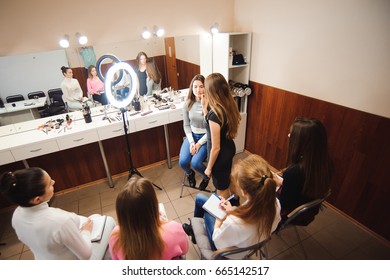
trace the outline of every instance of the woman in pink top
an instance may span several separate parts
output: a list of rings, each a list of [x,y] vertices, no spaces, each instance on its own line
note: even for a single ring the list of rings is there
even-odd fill
[[[104,84],[99,78],[97,75],[97,71],[95,66],[92,65],[88,67],[88,73],[87,86],[88,94],[92,95],[93,99],[97,101],[103,105],[107,105],[108,103],[104,90]]]
[[[187,236],[183,230],[181,224],[173,221],[166,221],[160,216],[157,198],[152,183],[148,180],[144,178],[137,178],[133,177],[127,183],[117,197],[116,202],[116,210],[118,221],[118,225],[112,232],[109,242],[109,248],[113,260],[143,260],[160,259],[164,260],[177,259],[188,252],[188,241]]]

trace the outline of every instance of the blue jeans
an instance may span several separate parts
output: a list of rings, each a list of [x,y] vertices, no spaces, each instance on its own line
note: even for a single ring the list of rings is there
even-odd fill
[[[213,241],[212,238],[216,218],[210,214],[202,208],[202,207],[208,199],[210,197],[202,193],[200,193],[196,195],[195,202],[194,217],[196,217],[203,218],[205,222],[205,227],[209,242],[213,251],[217,250]]]
[[[191,166],[205,179],[209,179],[204,173],[206,167],[203,163],[207,156],[207,145],[203,144],[195,155],[191,155],[190,150],[190,144],[187,138],[185,138],[181,147],[179,158],[179,163],[180,167],[184,170],[187,175],[190,175],[191,171]],[[198,134],[192,133],[195,143],[196,143],[202,138],[204,134]]]

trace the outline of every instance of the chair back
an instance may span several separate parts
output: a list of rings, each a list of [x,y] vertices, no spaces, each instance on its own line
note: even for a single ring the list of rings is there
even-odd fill
[[[62,97],[63,93],[61,89],[62,88],[55,88],[57,89],[52,89],[48,90],[48,94],[51,104],[55,104],[60,105],[65,107],[65,103],[63,101]]]
[[[220,260],[227,259],[247,259],[251,257],[255,252],[260,252],[260,258],[268,258],[267,250],[266,249],[266,245],[270,238],[262,241],[256,244],[243,248],[232,247],[221,249],[217,251],[213,251],[210,244],[206,231],[205,227],[204,218],[194,217],[191,219],[191,223],[197,245],[201,254],[201,258],[208,260],[216,259]]]
[[[34,99],[36,97],[40,98],[41,97],[45,97],[45,93],[42,91],[35,91],[37,92],[32,92],[27,94],[28,99]]]
[[[6,98],[6,102],[9,103],[18,102],[16,101],[21,101],[25,100],[24,96],[20,94],[16,95],[8,96]]]
[[[235,247],[225,248],[214,252],[213,257],[216,260],[223,260],[232,259],[228,257],[231,256],[234,260],[234,255],[241,256],[238,258],[244,260],[248,259],[254,254],[258,252],[260,258],[265,257],[266,259],[268,258],[267,251],[263,250],[268,242],[270,241],[270,238],[269,238],[250,246],[242,248]]]
[[[292,211],[287,215],[287,219],[283,224],[282,222],[276,231],[277,234],[286,227],[290,225],[306,226],[307,225],[311,223],[314,219],[320,208],[322,204],[331,194],[330,188],[326,195],[322,198],[317,199],[299,206]],[[299,219],[304,216],[305,216],[305,219]],[[311,215],[306,215],[308,213]]]

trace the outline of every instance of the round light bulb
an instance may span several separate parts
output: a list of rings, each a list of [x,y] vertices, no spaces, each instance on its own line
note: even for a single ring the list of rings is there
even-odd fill
[[[158,37],[162,37],[164,35],[165,31],[163,28],[159,28],[156,32],[156,34]]]
[[[151,37],[151,33],[147,30],[144,30],[142,33],[142,38],[145,39],[149,39]]]
[[[68,40],[64,38],[62,39],[61,39],[59,43],[62,48],[68,48],[69,46],[69,40]]]
[[[88,40],[88,38],[84,35],[83,35],[78,38],[79,44],[83,45],[87,44]]]

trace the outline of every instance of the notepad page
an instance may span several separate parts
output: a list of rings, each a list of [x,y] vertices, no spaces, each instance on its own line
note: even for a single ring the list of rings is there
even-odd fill
[[[221,201],[220,200],[216,195],[211,195],[204,205],[202,206],[204,210],[205,210],[209,213],[215,217],[219,219],[223,219],[226,215],[226,211],[222,210],[219,205]]]

